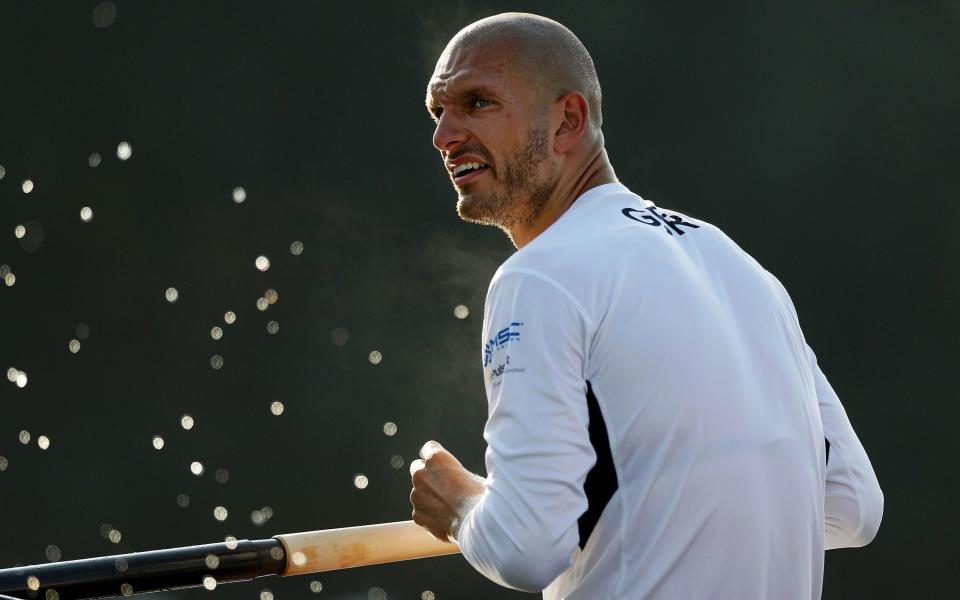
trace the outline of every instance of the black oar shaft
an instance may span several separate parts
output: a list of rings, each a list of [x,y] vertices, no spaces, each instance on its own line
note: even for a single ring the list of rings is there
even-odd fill
[[[276,539],[262,540],[245,540],[178,548],[11,568],[0,570],[0,594],[10,594],[17,598],[72,600],[121,596],[170,589],[203,586],[205,577],[212,577],[217,584],[252,579],[256,577],[281,573],[286,565],[286,558],[282,544]]]

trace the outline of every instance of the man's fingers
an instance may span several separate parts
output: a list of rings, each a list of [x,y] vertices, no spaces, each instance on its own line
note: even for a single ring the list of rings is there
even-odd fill
[[[409,469],[411,477],[417,472],[425,468],[425,461],[422,459],[416,459],[410,463]]]
[[[445,449],[437,442],[432,440],[425,443],[422,447],[419,453],[422,459],[429,460],[435,454],[440,451]]]

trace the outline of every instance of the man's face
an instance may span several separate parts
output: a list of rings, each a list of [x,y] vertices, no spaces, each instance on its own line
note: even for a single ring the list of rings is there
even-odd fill
[[[457,207],[459,215],[466,220],[495,225],[508,229],[516,225],[529,225],[538,217],[556,184],[556,168],[550,159],[546,105],[535,87],[517,71],[514,62],[515,50],[507,45],[490,43],[464,46],[451,44],[440,58],[427,88],[427,106],[437,123],[433,141],[440,152],[459,197]]]

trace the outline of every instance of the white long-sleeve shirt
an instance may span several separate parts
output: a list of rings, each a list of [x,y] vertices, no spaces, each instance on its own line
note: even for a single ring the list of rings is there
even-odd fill
[[[491,282],[484,313],[483,361],[489,413],[485,431],[488,492],[464,517],[457,536],[463,555],[480,573],[505,586],[567,600],[712,598],[745,600],[820,598],[825,548],[868,544],[879,527],[883,498],[868,458],[803,337],[791,300],[778,281],[713,225],[653,206],[617,183],[586,191],[553,225],[503,263]]]

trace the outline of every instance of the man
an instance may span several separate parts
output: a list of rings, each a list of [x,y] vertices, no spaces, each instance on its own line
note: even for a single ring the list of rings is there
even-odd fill
[[[437,442],[428,442],[411,466],[413,519],[440,539],[456,538],[466,559],[485,576],[505,586],[570,600],[715,598],[745,600],[821,597],[824,549],[865,545],[874,539],[884,500],[869,460],[802,335],[792,303],[780,283],[713,225],[648,203],[618,183],[603,146],[600,88],[590,55],[573,33],[554,21],[528,14],[503,14],[478,21],[459,32],[443,51],[427,88],[427,107],[437,122],[434,139],[459,195],[458,212],[466,220],[502,227],[518,249],[493,276],[485,306],[483,362],[489,414],[485,429],[487,478],[471,474]]]

